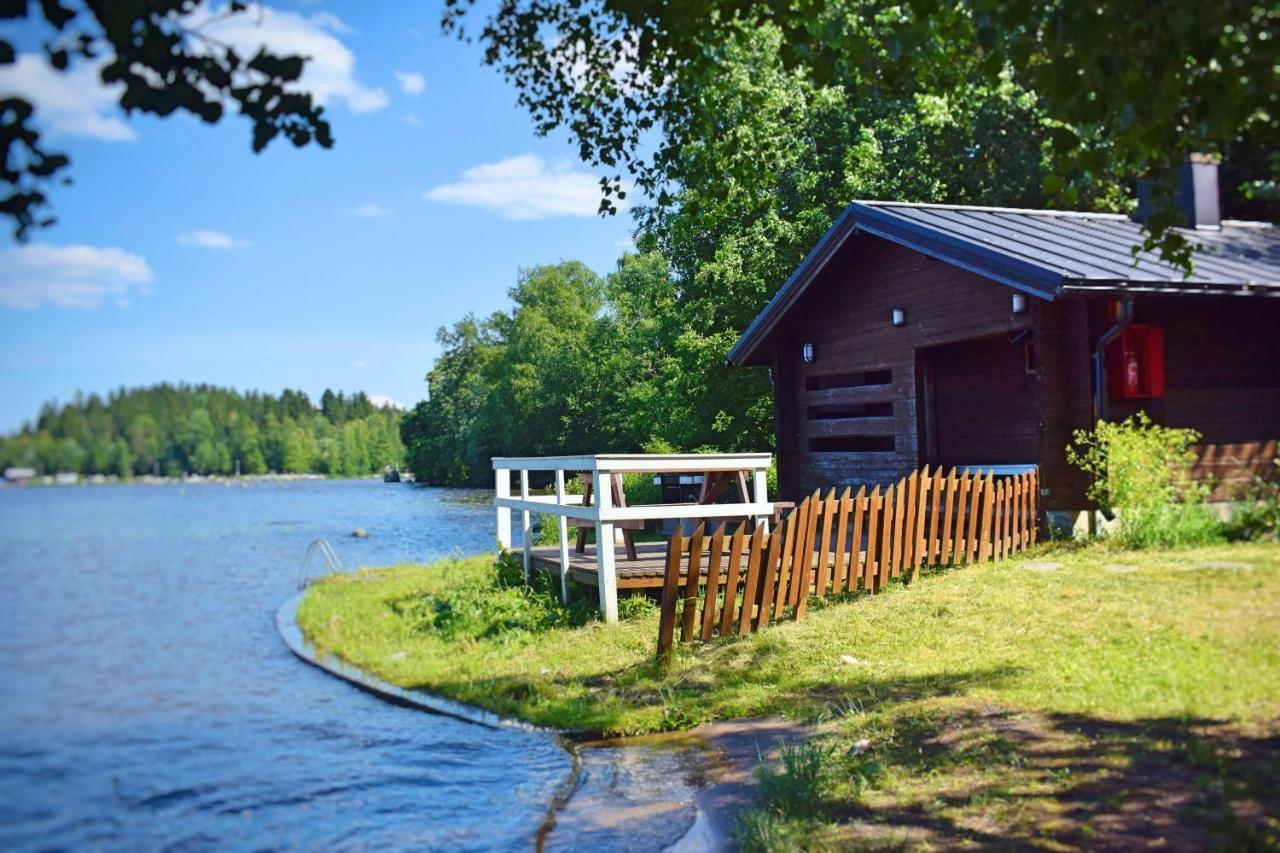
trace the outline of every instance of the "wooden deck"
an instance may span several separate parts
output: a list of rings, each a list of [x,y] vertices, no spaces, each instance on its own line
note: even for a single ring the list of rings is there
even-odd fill
[[[665,569],[666,542],[636,542],[637,560],[628,560],[622,546],[615,547],[615,569],[618,589],[658,588],[662,586]],[[570,567],[569,580],[591,586],[598,586],[595,544],[588,544],[583,553],[577,553],[571,544],[569,549]],[[547,571],[556,577],[560,575],[559,546],[537,546],[532,549],[532,568]],[[702,575],[706,574],[705,560],[701,570]]]

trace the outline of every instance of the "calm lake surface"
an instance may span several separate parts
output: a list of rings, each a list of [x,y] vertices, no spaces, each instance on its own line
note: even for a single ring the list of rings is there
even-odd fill
[[[296,660],[274,632],[273,612],[293,591],[308,542],[326,537],[349,567],[435,559],[454,551],[481,552],[493,547],[493,514],[478,494],[362,480],[94,486],[0,490],[0,849],[64,848],[131,849],[399,848],[506,849],[529,847],[571,760],[549,735],[487,729],[387,704]],[[349,538],[356,526],[369,530],[368,540]]]

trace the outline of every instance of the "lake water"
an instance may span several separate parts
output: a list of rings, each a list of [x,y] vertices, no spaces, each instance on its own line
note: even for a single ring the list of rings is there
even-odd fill
[[[0,490],[0,848],[193,849],[335,848],[502,849],[529,847],[571,762],[551,736],[518,731],[496,731],[387,704],[296,660],[277,637],[272,620],[277,606],[294,592],[300,562],[310,540],[326,537],[347,565],[384,565],[492,548],[494,515],[476,494],[363,480],[96,486]],[[370,531],[368,540],[348,536],[358,526]]]

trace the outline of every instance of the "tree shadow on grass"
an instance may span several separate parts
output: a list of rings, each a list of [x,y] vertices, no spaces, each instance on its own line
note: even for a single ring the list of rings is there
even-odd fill
[[[1246,726],[1209,720],[1161,718],[1117,723],[1081,715],[1024,713],[986,705],[879,720],[880,732],[868,730],[871,747],[833,762],[833,774],[857,774],[873,764],[887,781],[880,790],[853,796],[837,783],[824,809],[838,825],[833,831],[847,842],[871,846],[989,846],[1058,849],[1131,849],[1154,846],[1177,850],[1224,849],[1277,849],[1280,835],[1280,724]]]

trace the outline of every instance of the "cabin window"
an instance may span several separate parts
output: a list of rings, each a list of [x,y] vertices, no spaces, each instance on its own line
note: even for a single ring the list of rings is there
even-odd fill
[[[855,436],[821,437],[809,439],[809,451],[817,453],[830,452],[839,453],[894,452],[896,445],[895,436]]]
[[[894,413],[894,405],[891,401],[883,402],[837,405],[808,406],[806,417],[810,420],[822,420],[883,417],[892,417]]]
[[[806,379],[806,388],[810,391],[883,385],[892,384],[892,370],[886,370],[861,371],[811,376]]]

